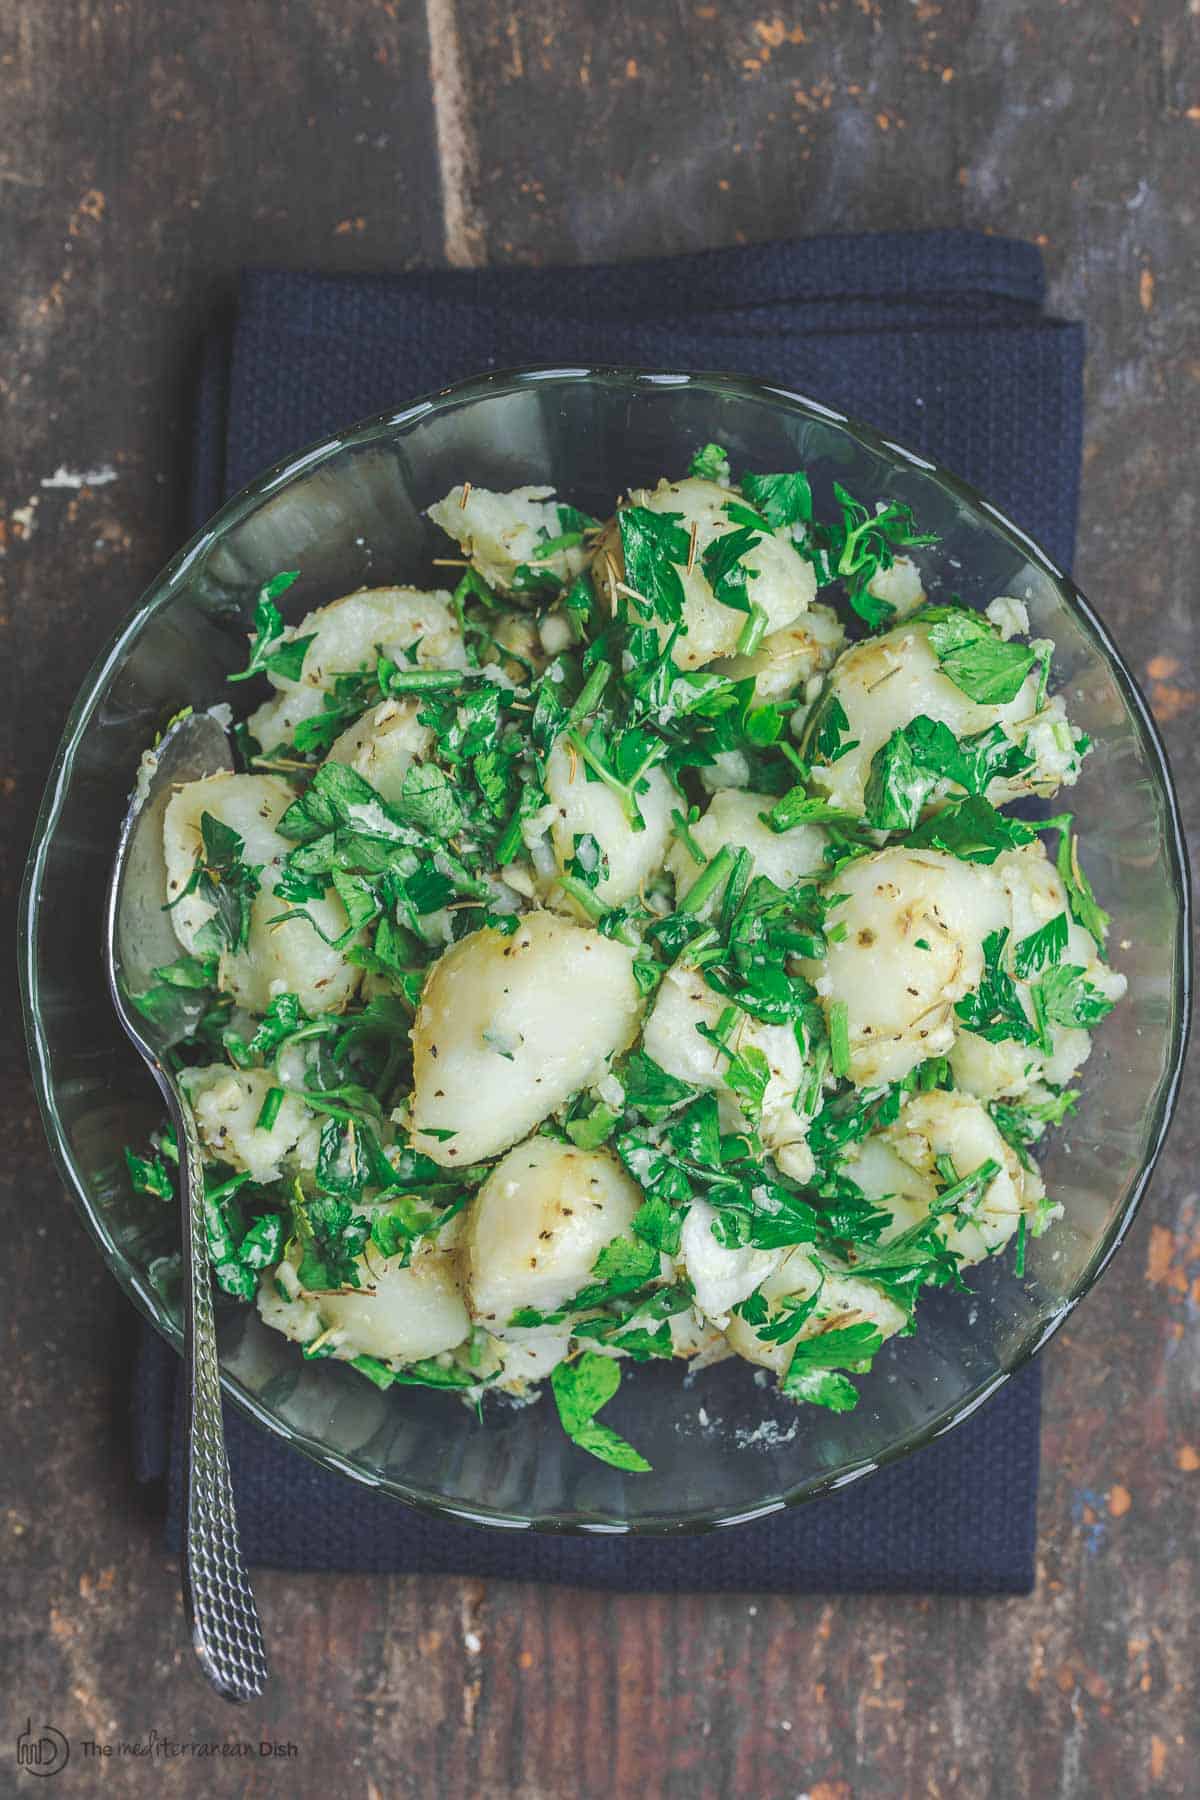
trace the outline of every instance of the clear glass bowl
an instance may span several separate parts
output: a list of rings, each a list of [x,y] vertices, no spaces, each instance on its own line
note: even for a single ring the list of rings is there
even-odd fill
[[[259,584],[282,567],[303,567],[307,603],[328,601],[360,585],[426,580],[443,545],[422,510],[462,478],[493,488],[540,481],[601,516],[622,488],[678,470],[695,446],[714,439],[728,447],[735,466],[809,469],[821,502],[835,477],[864,499],[903,499],[941,543],[922,557],[933,591],[952,589],[974,604],[1006,591],[1027,599],[1034,632],[1057,641],[1056,676],[1096,749],[1068,803],[1076,809],[1096,890],[1113,915],[1112,957],[1129,976],[1129,995],[1099,1033],[1075,1120],[1047,1142],[1043,1165],[1048,1188],[1066,1204],[1066,1220],[1030,1250],[1025,1278],[1014,1277],[1009,1256],[971,1272],[972,1295],[926,1294],[917,1337],[888,1343],[851,1414],[793,1408],[736,1361],[688,1378],[680,1365],[634,1369],[605,1417],[653,1458],[653,1474],[625,1475],[576,1450],[562,1435],[549,1397],[521,1410],[489,1403],[482,1423],[452,1397],[411,1388],[385,1394],[334,1361],[307,1362],[245,1306],[222,1311],[220,1334],[227,1392],[257,1420],[325,1465],[417,1505],[482,1523],[561,1530],[673,1531],[739,1523],[849,1482],[953,1427],[1040,1347],[1093,1284],[1126,1231],[1162,1143],[1177,1088],[1188,1017],[1187,875],[1178,811],[1162,746],[1130,672],[1090,606],[1033,542],[963,484],[868,429],[795,394],[737,378],[555,368],[496,375],[461,384],[318,445],[245,488],[166,568],[100,658],[75,704],[48,785],[28,870],[22,915],[24,996],[32,1061],[47,1128],[68,1183],[111,1271],[147,1318],[176,1345],[181,1331],[146,1276],[150,1260],[177,1242],[174,1213],[129,1192],[120,1147],[141,1137],[160,1111],[149,1078],[121,1035],[104,989],[98,905],[141,750],[173,712],[225,698],[224,675],[244,662],[247,624]]]

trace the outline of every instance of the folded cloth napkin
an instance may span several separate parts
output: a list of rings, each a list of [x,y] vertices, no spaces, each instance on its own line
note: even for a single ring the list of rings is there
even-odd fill
[[[267,271],[247,274],[233,330],[214,334],[206,351],[198,416],[193,501],[197,524],[262,467],[333,430],[474,372],[526,363],[623,363],[665,369],[716,369],[770,377],[859,416],[973,481],[1069,567],[1073,549],[1080,455],[1082,328],[1045,317],[1042,262],[1032,245],[966,233],[829,237],[618,266],[551,270],[518,269],[345,278]],[[579,1538],[487,1530],[429,1518],[321,1470],[229,1408],[229,1450],[245,1551],[251,1563],[305,1569],[464,1573],[649,1591],[720,1590],[1026,1592],[1033,1584],[1040,1382],[1031,1367],[953,1433],[863,1482],[805,1508],[733,1530],[681,1539]],[[166,1481],[168,1543],[177,1548],[182,1531],[176,1357],[147,1329],[135,1375],[134,1434],[139,1477]]]

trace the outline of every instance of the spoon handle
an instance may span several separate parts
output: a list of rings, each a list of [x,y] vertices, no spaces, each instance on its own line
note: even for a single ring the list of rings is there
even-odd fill
[[[183,1563],[183,1590],[197,1655],[212,1685],[228,1701],[244,1701],[262,1694],[268,1674],[260,1621],[241,1553],[223,1427],[220,1381],[205,1213],[206,1202],[202,1155],[195,1122],[186,1102],[171,1105],[180,1151],[180,1174],[185,1243],[185,1442],[186,1518]]]

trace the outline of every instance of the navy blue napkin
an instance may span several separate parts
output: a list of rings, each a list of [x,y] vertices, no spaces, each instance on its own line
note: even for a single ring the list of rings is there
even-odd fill
[[[1068,567],[1072,559],[1080,463],[1082,328],[1045,317],[1042,261],[1032,245],[974,234],[941,232],[821,238],[648,262],[582,269],[449,272],[346,278],[257,270],[245,275],[235,325],[210,339],[200,389],[193,496],[197,524],[264,466],[334,429],[475,372],[524,363],[632,363],[645,367],[715,369],[767,376],[859,416],[974,482]],[[468,1574],[636,1590],[1029,1592],[1034,1576],[1040,1384],[1035,1366],[1024,1371],[964,1425],[912,1457],[798,1512],[691,1539],[576,1538],[489,1530],[432,1519],[323,1471],[228,1408],[229,1452],[248,1561],[290,1568]],[[167,1544],[180,1544],[180,1452],[175,1355],[148,1329],[140,1348],[134,1395],[135,1454],[140,1479],[167,1481]]]

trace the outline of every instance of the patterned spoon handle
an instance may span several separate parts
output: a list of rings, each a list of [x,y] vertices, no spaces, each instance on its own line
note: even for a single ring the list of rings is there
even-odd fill
[[[187,1409],[185,1428],[186,1531],[183,1561],[183,1590],[197,1655],[211,1683],[224,1698],[238,1703],[262,1694],[268,1674],[260,1621],[240,1549],[233,1495],[224,1439],[219,1369],[205,1214],[205,1187],[201,1149],[191,1109],[183,1102],[171,1106],[181,1153],[180,1165],[185,1237],[185,1389]]]

